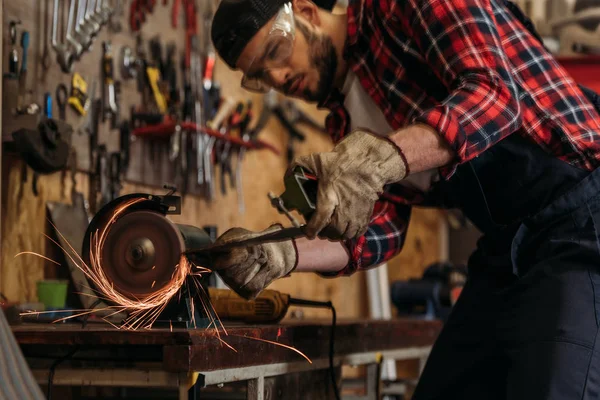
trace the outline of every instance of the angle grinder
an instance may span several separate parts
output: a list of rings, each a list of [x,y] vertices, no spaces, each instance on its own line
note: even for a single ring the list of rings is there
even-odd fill
[[[203,229],[189,225],[176,224],[168,219],[167,215],[180,213],[181,205],[181,197],[169,195],[161,196],[142,193],[135,193],[119,197],[105,205],[94,217],[88,227],[83,242],[82,257],[87,266],[91,265],[92,249],[101,261],[100,265],[106,277],[121,294],[132,299],[143,299],[161,289],[170,283],[183,254],[187,248],[206,245],[211,243],[210,237]],[[92,248],[95,244],[94,235],[104,235],[102,248]],[[204,261],[200,256],[195,259],[196,265],[201,266]]]

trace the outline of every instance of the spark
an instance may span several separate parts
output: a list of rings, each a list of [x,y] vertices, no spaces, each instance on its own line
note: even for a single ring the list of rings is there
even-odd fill
[[[27,254],[34,255],[41,258],[60,266],[61,264],[55,261],[38,253],[30,251],[24,251],[15,255],[14,258],[15,258],[19,256]]]
[[[224,340],[222,339],[218,336],[216,336],[219,341],[227,347],[232,350],[236,353],[237,353],[237,350],[229,344]]]
[[[155,279],[152,283],[151,288],[154,288],[156,282]]]
[[[233,334],[229,336],[236,336],[244,338],[249,339],[255,340],[272,344],[291,350],[295,352],[301,356],[305,359],[311,364],[312,364],[312,360],[304,354],[304,353],[292,346],[277,342],[265,339],[248,336],[238,335],[233,335]]]

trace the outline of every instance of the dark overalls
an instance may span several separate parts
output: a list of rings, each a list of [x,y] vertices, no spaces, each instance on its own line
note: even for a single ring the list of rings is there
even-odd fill
[[[590,173],[574,167],[545,153],[541,148],[514,133],[468,163],[461,165],[450,180],[436,186],[432,195],[443,200],[446,206],[459,208],[484,233],[468,263],[469,279],[432,351],[413,399],[417,400],[436,399],[600,399],[600,249],[600,168]]]
[[[446,206],[459,208],[484,234],[468,262],[469,278],[431,353],[413,398],[417,400],[439,399],[484,400],[492,399],[531,400],[600,399],[600,168],[590,172],[576,168],[549,155],[538,146],[514,133],[473,160],[460,166],[450,180],[437,185],[431,195]],[[510,11],[541,41],[530,20],[511,1],[504,1]],[[600,110],[600,97],[582,87],[589,100]]]

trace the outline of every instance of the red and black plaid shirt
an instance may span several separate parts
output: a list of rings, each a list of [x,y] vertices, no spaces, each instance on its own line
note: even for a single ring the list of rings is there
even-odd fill
[[[432,126],[449,143],[456,154],[456,162],[439,170],[443,179],[450,178],[458,164],[471,160],[508,135],[517,134],[528,138],[556,157],[582,169],[593,170],[600,164],[600,118],[596,110],[567,73],[505,6],[502,0],[353,0],[347,9],[348,27],[344,55],[362,85],[382,111],[394,131],[416,122]],[[345,275],[382,263],[398,253],[402,249],[410,215],[410,205],[421,203],[423,196],[398,185],[391,185],[376,206],[368,232],[361,238],[346,242],[352,257],[350,264],[336,275]],[[336,90],[320,106],[332,110],[325,124],[336,143],[349,131],[349,116],[344,108],[342,95]]]

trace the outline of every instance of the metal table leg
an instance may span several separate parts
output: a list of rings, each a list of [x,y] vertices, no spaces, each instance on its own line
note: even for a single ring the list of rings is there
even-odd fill
[[[264,400],[265,380],[264,376],[260,376],[255,379],[248,380],[247,387],[247,400]]]

